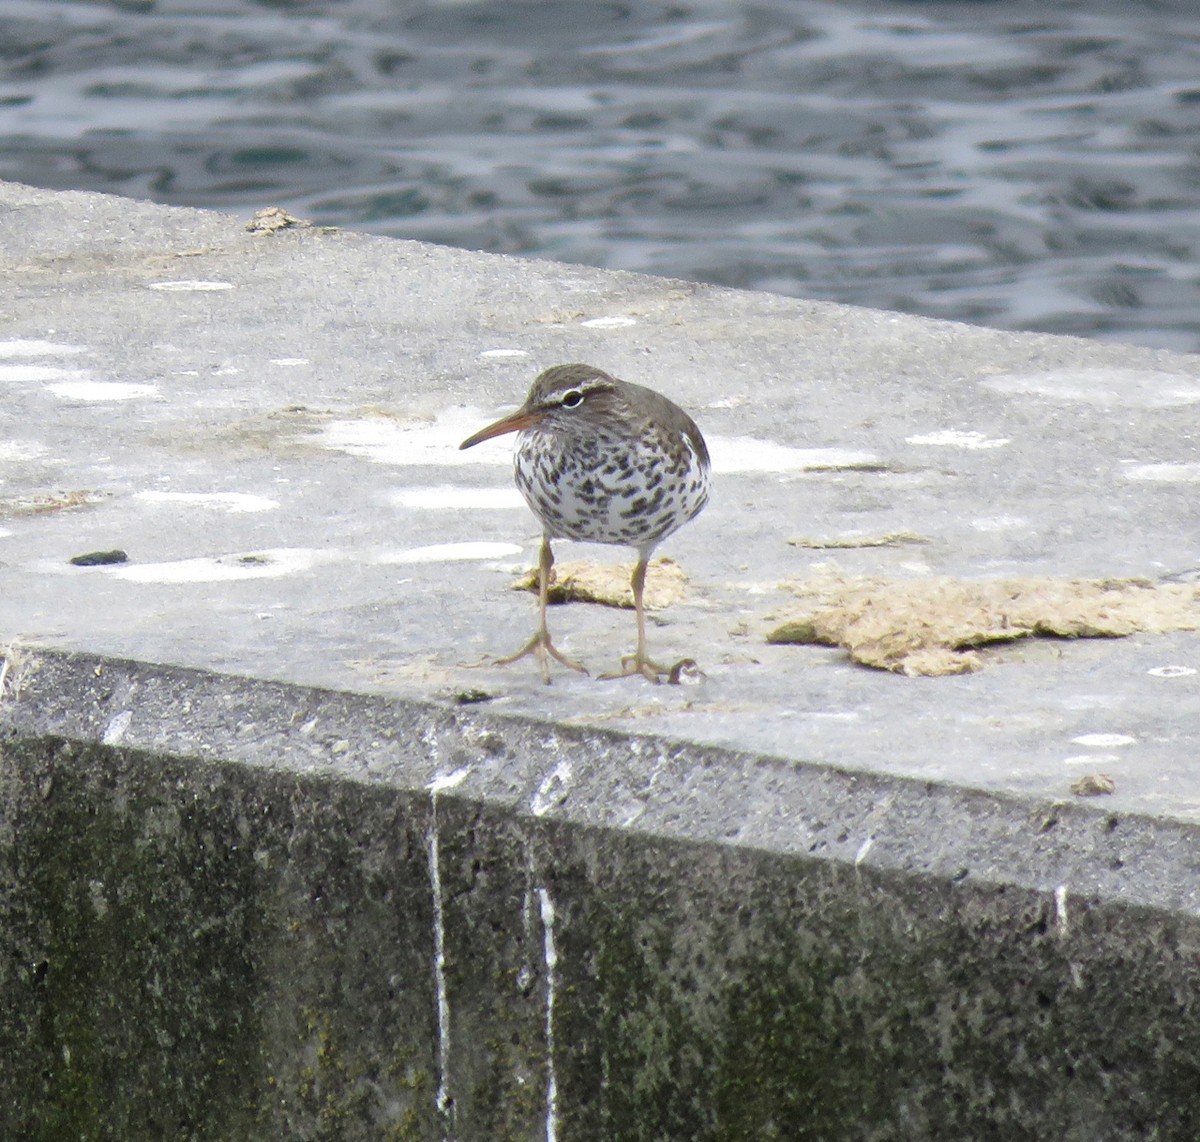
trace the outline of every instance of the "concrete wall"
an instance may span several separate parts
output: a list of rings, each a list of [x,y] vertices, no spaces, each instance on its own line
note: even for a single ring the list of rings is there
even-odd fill
[[[1195,830],[1158,833],[1146,822],[1070,806],[1031,808],[986,794],[954,800],[932,786],[843,774],[763,758],[492,716],[78,656],[41,655],[9,674],[2,712],[3,929],[0,1136],[16,1138],[592,1139],[1193,1138],[1200,1129],[1200,925],[1171,906],[1170,871],[1190,868]],[[940,829],[958,838],[931,868],[896,839]],[[1113,891],[1112,871],[1142,861],[1148,907]],[[1065,893],[1030,881],[1032,867],[1066,872],[1095,891]],[[871,812],[889,839],[878,854],[847,846]],[[652,798],[640,773],[651,753],[663,760]],[[744,807],[767,799],[773,822]]]

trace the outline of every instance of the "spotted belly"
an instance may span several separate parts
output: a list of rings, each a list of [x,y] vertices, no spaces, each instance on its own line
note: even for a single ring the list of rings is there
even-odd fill
[[[573,449],[570,457],[548,446],[534,438],[520,441],[515,460],[515,480],[518,488],[550,537],[645,548],[651,547],[695,517],[705,506],[709,493],[709,473],[689,444],[673,450],[646,449],[636,453],[613,448]]]

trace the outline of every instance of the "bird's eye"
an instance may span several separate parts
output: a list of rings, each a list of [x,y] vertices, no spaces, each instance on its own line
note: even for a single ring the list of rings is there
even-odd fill
[[[580,390],[572,389],[563,394],[561,401],[562,405],[567,408],[573,408],[577,407],[583,402],[584,398],[583,394]]]

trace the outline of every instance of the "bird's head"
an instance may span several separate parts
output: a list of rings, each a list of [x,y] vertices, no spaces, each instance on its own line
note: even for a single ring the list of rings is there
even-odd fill
[[[462,442],[460,450],[498,436],[527,429],[543,423],[569,431],[580,428],[591,417],[618,398],[619,381],[593,366],[576,363],[552,367],[538,376],[522,406],[509,415],[489,425]]]

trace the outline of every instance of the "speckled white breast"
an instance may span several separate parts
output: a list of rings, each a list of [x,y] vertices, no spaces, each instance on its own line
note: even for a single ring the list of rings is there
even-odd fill
[[[701,512],[709,496],[709,471],[685,432],[676,440],[665,439],[665,429],[657,428],[634,445],[625,437],[601,433],[587,439],[576,439],[564,450],[562,437],[534,427],[520,434],[514,462],[516,485],[551,537],[623,545],[648,550]]]

